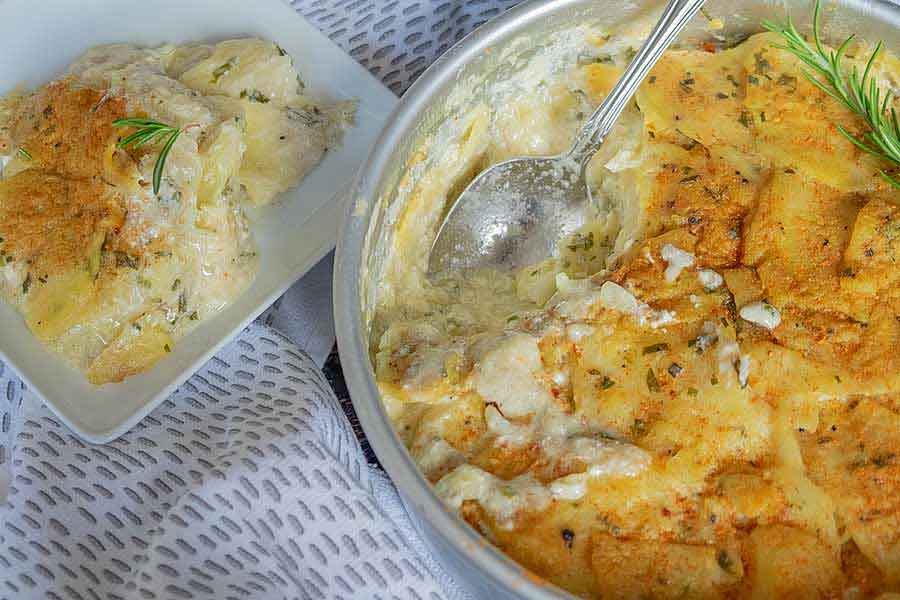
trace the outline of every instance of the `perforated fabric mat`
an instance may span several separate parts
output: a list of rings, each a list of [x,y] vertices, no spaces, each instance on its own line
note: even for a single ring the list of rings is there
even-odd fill
[[[0,362],[0,599],[135,599],[328,598],[417,599],[466,598],[420,544],[392,486],[379,472],[367,466],[351,428],[318,367],[293,342],[260,323],[249,328],[132,431],[109,445],[90,446],[73,435]],[[479,24],[516,3],[484,0],[425,2],[346,0],[293,1],[292,5],[396,92],[401,94],[438,55]],[[268,323],[280,322],[276,308],[265,315]]]
[[[474,28],[518,3],[514,0],[387,0],[298,0],[291,3],[296,9],[396,93],[401,94],[440,55]]]
[[[3,427],[12,440],[7,502],[0,511],[0,598],[95,598],[112,599],[365,598],[439,599],[463,597],[419,545],[392,487],[366,464],[356,439],[319,369],[304,352],[271,330],[255,324],[182,386],[180,390],[130,432],[108,445],[90,446],[73,435],[7,373],[0,377],[0,387],[14,410],[5,417]]]

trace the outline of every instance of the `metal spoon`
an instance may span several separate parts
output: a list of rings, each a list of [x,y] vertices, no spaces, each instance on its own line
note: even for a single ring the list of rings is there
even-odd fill
[[[466,271],[484,268],[507,271],[534,264],[551,256],[560,240],[574,232],[583,222],[585,212],[591,201],[591,194],[585,180],[585,166],[599,148],[647,74],[665,50],[702,6],[704,0],[671,0],[648,38],[627,67],[616,85],[578,133],[573,146],[568,152],[557,156],[515,158],[493,165],[474,179],[450,207],[434,241],[429,260],[429,276],[450,270]]]

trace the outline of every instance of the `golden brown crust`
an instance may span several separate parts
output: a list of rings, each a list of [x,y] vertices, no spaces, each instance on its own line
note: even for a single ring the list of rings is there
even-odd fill
[[[0,182],[0,237],[4,238],[0,248],[14,261],[21,261],[28,265],[34,279],[50,277],[77,267],[96,270],[100,265],[89,265],[92,253],[99,251],[107,236],[114,236],[124,222],[125,212],[121,197],[115,189],[98,178],[83,180],[68,179],[58,174],[39,169],[28,169]]]
[[[124,222],[126,212],[121,194],[110,180],[114,178],[110,169],[116,134],[111,121],[125,116],[125,100],[104,90],[86,88],[68,78],[51,83],[19,101],[10,120],[10,130],[14,145],[26,150],[30,158],[19,160],[18,168],[24,169],[0,182],[0,234],[5,254],[28,264],[35,278],[49,277],[79,265],[96,272],[99,267],[95,254],[117,234]]]
[[[106,90],[88,88],[71,79],[62,79],[48,84],[20,102],[10,123],[10,129],[15,144],[27,150],[33,159],[31,166],[76,179],[108,178],[108,163],[115,139],[123,131],[112,126],[113,121],[128,116],[125,99]]]

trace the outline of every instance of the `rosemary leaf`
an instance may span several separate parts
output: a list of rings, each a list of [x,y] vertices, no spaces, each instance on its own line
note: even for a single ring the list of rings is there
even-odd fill
[[[117,147],[124,148],[138,149],[145,145],[155,143],[165,139],[165,142],[157,158],[153,172],[153,193],[158,195],[161,185],[162,175],[167,157],[182,130],[178,128],[151,119],[139,118],[126,118],[113,121],[113,127],[128,127],[135,128],[135,131],[118,141]]]
[[[884,46],[880,40],[868,60],[862,74],[855,65],[848,71],[841,61],[855,36],[851,35],[834,51],[827,51],[822,44],[819,32],[821,7],[820,0],[816,0],[813,21],[813,46],[809,44],[796,28],[790,17],[783,23],[766,20],[761,24],[765,29],[783,36],[785,44],[774,44],[775,47],[792,53],[808,67],[804,72],[805,77],[814,85],[864,120],[869,130],[861,137],[855,136],[838,124],[840,133],[862,150],[895,166],[900,166],[900,127],[895,109],[890,105],[894,94],[889,90],[881,90],[871,72],[875,61]],[[881,176],[893,186],[900,188],[900,180],[881,169]]]

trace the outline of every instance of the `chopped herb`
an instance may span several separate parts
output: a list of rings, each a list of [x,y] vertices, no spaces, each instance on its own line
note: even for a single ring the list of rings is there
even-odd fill
[[[169,353],[170,351],[171,353],[171,348],[169,344],[165,344],[164,347],[165,352]]]
[[[631,429],[634,435],[638,436],[644,434],[646,431],[646,424],[644,420],[640,419],[635,419],[632,425]]]
[[[287,53],[279,44],[275,43],[275,47],[277,51],[280,56],[285,56],[288,54]]]
[[[187,308],[187,301],[186,296],[184,292],[179,295],[178,304],[178,309],[179,313],[185,313]]]
[[[764,56],[764,51],[762,50],[754,54],[755,66],[755,72],[758,74],[763,75],[767,73],[771,70],[771,65],[768,60]]]
[[[679,181],[680,184],[684,184],[693,182],[697,181],[700,177],[699,173],[691,176],[683,178]]]
[[[776,80],[776,84],[780,86],[793,88],[791,90],[791,92],[796,91],[798,81],[797,77],[786,74],[781,74],[779,78]]]
[[[726,77],[727,80],[731,83],[733,87],[738,88],[740,87],[740,83],[738,81],[733,75],[729,73]]]
[[[710,196],[716,203],[721,202],[724,198],[724,190],[716,190],[709,186],[704,186],[703,188],[704,192]]]
[[[683,372],[683,368],[677,363],[672,363],[667,369],[669,374],[674,378],[679,376]]]
[[[748,78],[748,82],[753,85],[759,85],[759,78],[754,75],[749,75]]]
[[[695,397],[697,396],[699,392],[696,388],[692,387],[691,387],[687,389],[688,396],[689,395]]]
[[[138,260],[125,252],[119,251],[115,251],[116,265],[118,267],[127,267],[131,269],[138,269]]]
[[[31,154],[24,148],[21,147],[17,149],[17,154],[22,158],[26,160],[33,160],[33,158]]]
[[[615,382],[607,376],[604,376],[601,382],[601,388],[605,390],[609,389],[615,385]]]
[[[668,351],[670,347],[668,343],[657,343],[644,347],[642,352],[644,356],[645,355],[656,353],[663,351]]]
[[[653,84],[657,81],[657,77],[655,75],[651,75],[648,79],[649,84]]]
[[[746,128],[750,128],[754,121],[751,113],[746,110],[742,110],[740,115],[737,121]]]
[[[302,122],[305,126],[312,127],[322,124],[325,121],[320,112],[315,106],[311,109],[288,108],[286,112],[289,119]]]
[[[237,64],[238,58],[236,57],[232,57],[228,59],[229,60],[213,70],[212,75],[211,83],[216,84],[221,77],[225,75]]]
[[[896,457],[895,453],[890,452],[888,453],[881,454],[874,456],[871,460],[871,462],[875,467],[880,468],[886,467],[892,463]]]
[[[661,388],[652,368],[647,370],[646,382],[649,392],[659,392]]]
[[[713,385],[718,385],[719,381],[717,377],[716,376],[712,376],[710,380],[710,383]]]
[[[240,98],[245,99],[251,102],[264,103],[270,102],[270,98],[258,90],[255,89],[251,90],[246,89],[241,91]]]
[[[718,92],[716,95],[716,98],[720,99],[720,100],[729,98],[728,94],[726,94],[722,92]]]
[[[594,236],[593,232],[590,232],[586,235],[577,232],[573,234],[567,247],[572,252],[577,252],[581,250],[587,251],[594,247]]]
[[[181,280],[180,278],[176,278],[173,282],[173,283],[171,288],[173,292],[181,286]]]
[[[22,290],[23,294],[27,294],[32,284],[32,277],[30,273],[28,273],[25,278],[22,284]]]
[[[851,471],[864,467],[866,463],[865,459],[861,458],[857,458],[852,461],[848,464],[848,470]]]
[[[189,320],[195,321],[199,319],[198,311],[194,310],[189,316]]]
[[[679,85],[684,92],[689,94],[693,92],[692,86],[696,83],[695,79],[692,77],[690,72],[687,72],[685,78],[679,81]]]
[[[719,566],[726,572],[730,572],[733,564],[732,560],[726,550],[720,550],[717,554],[716,560]]]

